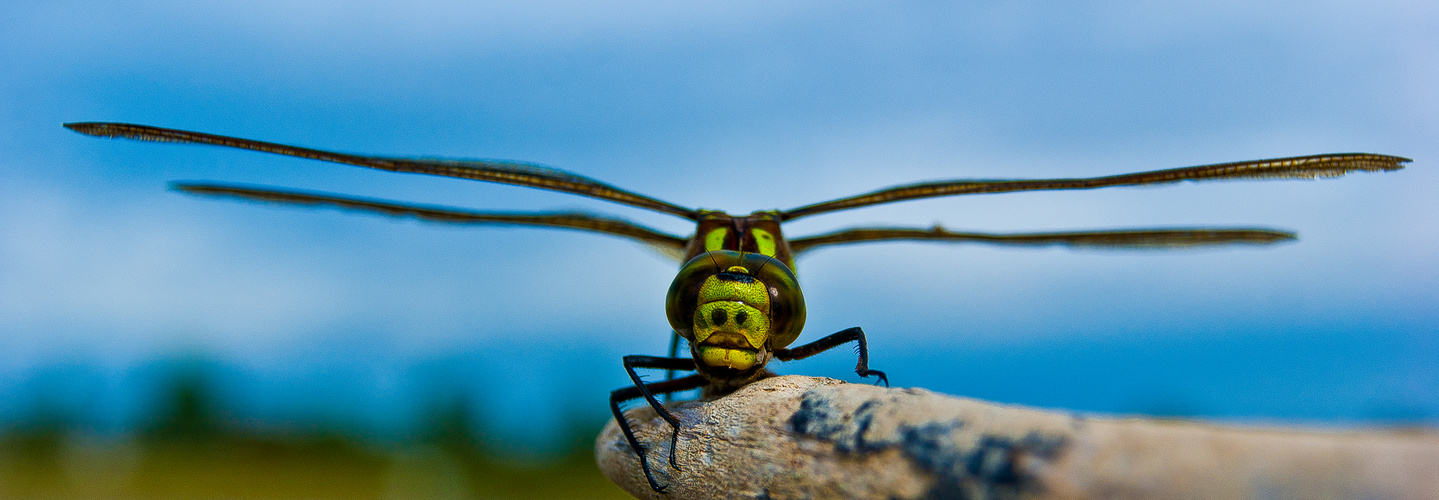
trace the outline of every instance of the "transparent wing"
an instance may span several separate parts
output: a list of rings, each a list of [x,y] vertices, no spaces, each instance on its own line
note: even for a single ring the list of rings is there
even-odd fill
[[[1125,186],[1208,180],[1284,178],[1310,179],[1322,177],[1337,177],[1354,171],[1389,171],[1401,169],[1411,159],[1375,154],[1354,153],[1297,157],[1229,163],[1090,178],[1018,180],[958,180],[922,183],[889,188],[865,194],[800,207],[782,212],[780,217],[785,220],[821,213],[899,201],[943,196],[1024,191],[1086,189],[1114,186]]]
[[[517,185],[576,194],[644,208],[696,220],[697,211],[617,188],[573,173],[527,163],[495,160],[450,160],[401,158],[354,155],[210,134],[131,124],[86,122],[63,124],[67,128],[86,135],[147,141],[202,144],[228,147],[372,168],[395,172],[416,173]]]
[[[1038,233],[1014,233],[1008,234],[953,232],[937,226],[930,229],[906,228],[858,228],[789,240],[792,252],[798,254],[821,246],[882,241],[928,241],[978,243],[1019,246],[1067,246],[1071,247],[1156,249],[1245,244],[1252,245],[1273,244],[1297,239],[1295,233],[1258,228],[1185,228]]]
[[[629,238],[648,244],[668,255],[682,254],[687,239],[661,232],[623,220],[607,218],[581,213],[547,213],[477,212],[429,206],[410,205],[371,199],[346,197],[323,193],[281,190],[264,187],[194,183],[174,183],[172,188],[185,193],[204,196],[233,197],[250,200],[285,204],[335,208],[398,217],[409,217],[424,221],[454,224],[539,226],[590,231]]]

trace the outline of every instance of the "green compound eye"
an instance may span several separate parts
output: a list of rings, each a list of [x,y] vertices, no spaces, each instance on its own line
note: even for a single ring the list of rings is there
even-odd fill
[[[666,298],[666,315],[673,329],[691,342],[695,342],[695,315],[703,301],[702,293],[740,294],[743,302],[756,306],[753,310],[743,311],[746,316],[742,321],[739,312],[725,312],[725,320],[742,325],[763,324],[750,315],[761,314],[767,315],[769,327],[766,344],[769,349],[777,349],[789,346],[799,335],[805,322],[806,314],[803,294],[792,271],[776,259],[760,254],[722,250],[704,253],[687,262],[681,269],[672,283]],[[706,281],[726,273],[730,278],[721,277],[721,281],[734,278],[753,279],[764,286],[751,292],[749,287],[735,285],[730,289],[711,287],[702,292]],[[722,324],[712,311],[708,311],[710,324]]]

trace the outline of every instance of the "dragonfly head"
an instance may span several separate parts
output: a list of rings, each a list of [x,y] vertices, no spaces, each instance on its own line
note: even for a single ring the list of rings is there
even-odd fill
[[[667,316],[674,330],[687,339],[701,373],[731,375],[724,378],[740,377],[758,373],[769,360],[773,350],[785,347],[797,338],[805,320],[803,296],[792,271],[778,260],[759,254],[720,250],[701,254],[683,266],[671,286],[666,301]]]

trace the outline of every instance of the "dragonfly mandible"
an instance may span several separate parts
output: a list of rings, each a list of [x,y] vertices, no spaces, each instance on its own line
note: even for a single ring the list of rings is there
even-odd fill
[[[701,388],[706,396],[720,396],[773,373],[765,368],[770,360],[799,360],[854,341],[858,348],[857,375],[888,383],[885,373],[868,368],[867,340],[861,328],[850,328],[796,347],[788,347],[798,338],[805,322],[804,299],[793,270],[795,257],[822,246],[896,240],[1007,245],[1130,248],[1167,248],[1245,244],[1264,245],[1296,239],[1293,233],[1262,228],[1180,228],[1001,234],[951,231],[938,226],[927,228],[885,227],[854,228],[790,239],[780,229],[785,222],[812,215],[907,200],[947,196],[1046,190],[1070,190],[1228,179],[1306,179],[1341,176],[1355,171],[1396,171],[1412,160],[1395,156],[1361,153],[1332,154],[1227,163],[1088,178],[1016,180],[953,180],[910,184],[784,210],[761,210],[742,216],[681,206],[626,190],[573,173],[523,162],[490,160],[444,160],[356,155],[210,134],[130,124],[86,122],[64,124],[69,129],[90,136],[222,146],[384,170],[518,185],[591,197],[681,217],[696,223],[696,232],[684,238],[620,219],[577,212],[483,212],[267,187],[214,183],[172,183],[179,192],[296,205],[329,207],[450,224],[535,226],[591,231],[640,241],[684,262],[666,297],[666,314],[672,327],[670,356],[625,355],[623,365],[634,385],[611,392],[610,408],[654,491],[664,493],[619,404],[642,397],[672,427],[669,465],[675,469],[679,422],[655,396]],[[689,376],[646,384],[635,370],[640,368],[696,372]],[[691,357],[676,356],[679,338],[688,342]]]

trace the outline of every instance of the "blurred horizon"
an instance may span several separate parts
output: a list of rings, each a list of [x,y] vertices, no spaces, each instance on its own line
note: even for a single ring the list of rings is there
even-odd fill
[[[1319,427],[1439,425],[1439,143],[1439,5],[1422,2],[1021,3],[863,2],[507,3],[262,2],[220,5],[157,0],[106,4],[20,0],[0,11],[0,315],[0,429],[19,429],[46,415],[62,415],[77,435],[136,436],[161,409],[174,371],[196,366],[210,378],[217,405],[256,431],[338,429],[378,441],[409,439],[437,401],[461,397],[482,408],[471,423],[497,439],[496,454],[544,460],[567,451],[570,429],[604,422],[608,391],[627,384],[620,356],[664,353],[669,339],[662,299],[678,264],[632,242],[577,232],[516,228],[459,228],[343,213],[200,199],[168,191],[168,182],[190,180],[262,185],[479,210],[574,210],[614,216],[685,236],[694,227],[662,214],[536,189],[382,172],[220,148],[94,139],[63,129],[65,122],[117,120],[370,155],[510,159],[549,165],[677,204],[735,212],[794,207],[900,184],[943,179],[1082,177],[1307,154],[1370,152],[1414,158],[1404,171],[1308,181],[1208,182],[1149,187],[954,197],[889,204],[802,219],[784,227],[789,238],[875,225],[997,232],[1060,231],[1164,227],[1262,227],[1296,231],[1300,240],[1282,245],[1165,251],[1090,251],[905,243],[867,244],[817,250],[796,263],[810,313],[801,342],[856,325],[867,331],[873,365],[897,385],[1002,402],[1081,411]],[[839,349],[774,370],[856,381],[850,351]]]
[[[423,414],[404,434],[383,435],[344,422],[320,419],[285,423],[257,422],[232,410],[213,367],[194,360],[172,366],[156,379],[153,406],[130,433],[96,433],[64,408],[41,409],[31,417],[0,429],[0,496],[7,498],[505,498],[630,498],[601,475],[593,460],[593,438],[603,422],[572,416],[551,431],[560,439],[542,454],[514,446],[515,440],[493,434],[484,421],[485,408],[462,393],[421,405]]]

